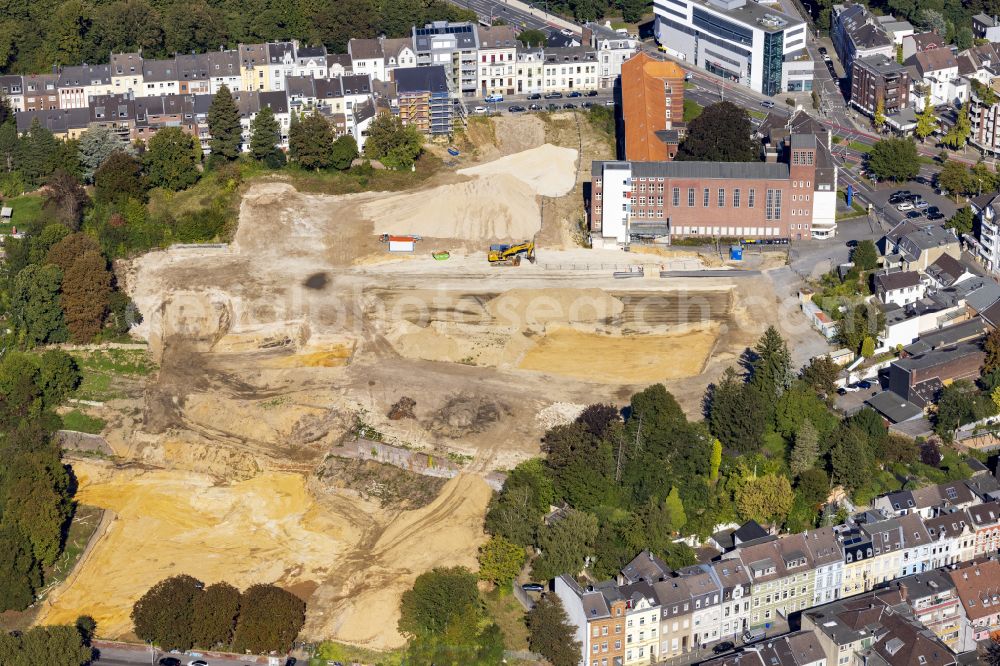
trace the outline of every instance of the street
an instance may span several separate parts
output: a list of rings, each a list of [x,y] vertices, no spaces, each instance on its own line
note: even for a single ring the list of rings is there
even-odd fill
[[[531,3],[512,3],[505,0],[449,0],[454,4],[473,11],[482,19],[492,23],[494,19],[502,19],[506,24],[515,26],[521,29],[534,29],[538,30],[561,29],[560,25],[553,20],[544,10],[545,5],[544,0],[537,0]],[[579,26],[575,32],[580,32]]]
[[[117,647],[98,647],[100,655],[93,663],[102,666],[156,666],[162,657],[174,657],[180,660],[183,666],[196,659],[201,659],[211,666],[248,666],[252,664],[263,664],[267,661],[258,661],[259,658],[249,656],[245,659],[240,659],[205,657],[198,657],[185,654],[176,654],[172,655],[159,651],[152,652],[148,649],[125,649]],[[286,661],[282,657],[279,662],[283,666]]]

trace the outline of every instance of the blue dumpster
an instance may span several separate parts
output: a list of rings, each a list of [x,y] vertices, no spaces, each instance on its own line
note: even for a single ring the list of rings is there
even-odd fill
[[[729,256],[730,260],[737,261],[741,261],[743,258],[743,247],[738,245],[734,245],[730,247]]]

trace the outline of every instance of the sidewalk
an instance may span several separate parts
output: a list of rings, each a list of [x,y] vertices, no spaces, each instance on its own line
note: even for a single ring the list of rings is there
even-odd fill
[[[578,34],[582,32],[582,27],[563,18],[546,12],[520,0],[503,0],[504,4],[514,7],[532,15],[541,18],[561,27],[569,29]]]

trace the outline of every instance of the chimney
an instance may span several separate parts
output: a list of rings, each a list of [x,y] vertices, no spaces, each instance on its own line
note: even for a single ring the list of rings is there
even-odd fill
[[[906,601],[908,597],[908,591],[907,587],[905,583],[900,582],[898,585],[899,592],[900,594],[901,600]]]

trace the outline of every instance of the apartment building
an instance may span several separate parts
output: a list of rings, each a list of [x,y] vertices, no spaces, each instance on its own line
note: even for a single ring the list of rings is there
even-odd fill
[[[451,23],[444,21],[437,21],[421,27],[413,27],[412,32],[413,43],[418,66],[441,65],[444,69],[448,87],[455,98],[475,96],[477,91],[479,38],[477,26],[470,22]]]
[[[654,32],[657,41],[668,53],[730,81],[738,83],[766,95],[775,95],[785,91],[812,91],[814,64],[805,47],[806,25],[801,19],[783,13],[773,7],[743,0],[658,0],[653,4],[656,17]]]
[[[305,76],[322,79],[326,79],[329,75],[327,57],[327,51],[325,46],[321,45],[317,46],[296,46],[294,53],[294,76]]]
[[[896,519],[900,527],[903,544],[903,549],[901,559],[901,567],[895,576],[900,577],[921,573],[933,568],[931,564],[931,556],[932,540],[921,517],[916,514],[907,514]]]
[[[15,113],[24,111],[23,78],[19,75],[0,75],[0,95],[7,101],[11,108]]]
[[[815,570],[814,597],[811,605],[818,605],[835,600],[839,597],[842,585],[844,558],[835,531],[831,526],[806,531],[804,535],[812,564]]]
[[[479,94],[484,97],[495,94],[504,95],[514,94],[516,87],[516,60],[518,43],[516,33],[513,26],[505,26],[479,27],[479,61],[478,66]]]
[[[723,559],[739,558],[751,578],[751,597],[750,628],[765,627],[780,618],[787,618],[789,614],[803,610],[812,605],[815,592],[815,570],[810,559],[810,552],[804,534],[796,534],[763,543],[739,547],[730,553],[723,555]]]
[[[195,137],[199,137],[199,124],[196,114],[194,95],[171,95],[135,98],[133,106],[135,113],[135,125],[129,138],[133,141],[138,140],[146,142],[160,129],[170,126],[180,127],[183,131]]]
[[[269,83],[267,79],[268,70],[267,66],[268,60],[268,49],[267,44],[259,43],[257,44],[239,44],[237,50],[242,78],[241,90],[252,91],[261,91],[268,90]]]
[[[735,640],[748,629],[751,615],[751,582],[749,574],[739,559],[723,559],[708,566],[721,591],[721,617],[719,621],[719,640]]]
[[[693,642],[693,609],[690,592],[683,577],[671,576],[652,584],[660,609],[660,633],[659,655],[660,659],[674,658],[689,653],[699,646]]]
[[[625,119],[625,159],[639,161],[670,161],[675,156],[681,135],[674,127],[683,127],[683,112],[685,71],[675,63],[653,59],[644,52],[633,56],[621,65],[621,94],[622,114]]]
[[[258,66],[256,71],[264,73],[264,87],[257,90],[264,91],[279,91],[284,90],[286,78],[295,74],[296,60],[295,53],[297,44],[291,42],[267,42],[266,47],[267,59],[263,66]]]
[[[990,83],[988,90],[992,99],[988,98],[986,92],[973,86],[971,90],[968,108],[971,127],[969,142],[981,150],[995,155],[1000,153],[1000,103],[995,101],[1000,95],[1000,80],[996,84]],[[980,253],[985,261],[992,266],[997,266],[996,223],[994,221],[995,210],[990,210],[988,216],[989,228],[989,239]]]
[[[944,571],[932,570],[924,573],[907,577],[898,582],[898,588],[913,611],[914,618],[933,633],[953,652],[965,651],[972,648],[962,638],[963,614],[959,597],[955,585]]]
[[[1000,550],[1000,501],[992,501],[970,507],[965,511],[969,517],[971,525],[974,531],[974,557],[995,556]]]
[[[543,48],[520,48],[516,54],[516,76],[517,94],[541,94],[544,90],[544,70],[545,54]]]
[[[350,56],[352,70],[358,74],[368,74],[373,80],[388,81],[385,68],[385,57],[382,46],[382,42],[378,39],[353,39],[349,40],[347,49]]]
[[[959,597],[964,616],[962,632],[964,640],[975,642],[987,640],[996,632],[1000,631],[1000,561],[993,559],[984,561],[966,563],[947,572]]]
[[[720,640],[722,613],[722,592],[720,583],[714,575],[711,567],[707,565],[695,565],[678,570],[677,575],[683,578],[690,597],[692,610],[692,641],[695,646],[708,644]]]
[[[125,52],[116,54],[112,52],[110,58],[110,67],[112,87],[112,94],[142,94],[143,70],[141,54]]]
[[[135,101],[131,94],[122,94],[117,93],[108,95],[100,95],[94,98],[88,110],[90,115],[90,123],[96,126],[111,129],[126,141],[130,141],[136,125]]]
[[[544,53],[543,68],[543,89],[547,92],[570,92],[576,90],[595,90],[598,86],[598,71],[597,54],[591,47],[585,46],[547,48]]]
[[[852,76],[854,60],[862,58],[867,58],[880,55],[889,58],[895,58],[895,47],[892,40],[883,27],[869,12],[863,4],[833,5],[831,35],[834,47],[848,76]]]
[[[584,43],[587,43],[596,51],[599,63],[598,74],[598,88],[611,88],[621,75],[623,64],[639,52],[640,43],[637,38],[595,23],[587,23],[584,29]]]
[[[399,117],[405,125],[415,126],[423,133],[431,135],[446,135],[452,132],[452,92],[448,85],[447,72],[443,65],[408,68],[398,68],[391,72],[397,91]]]
[[[141,93],[136,92],[136,96],[152,96],[175,95],[179,93],[179,80],[176,59],[158,60],[151,60],[145,59],[142,63],[143,80],[141,89]]]
[[[24,93],[24,111],[53,110],[59,108],[58,75],[54,74],[39,74],[35,75],[26,75],[22,77]]]
[[[660,606],[652,586],[643,580],[617,588],[625,601],[625,655],[622,663],[626,666],[655,663],[658,653],[660,618]]]
[[[204,53],[204,59],[207,70],[207,75],[209,86],[208,93],[214,95],[225,85],[230,91],[245,90],[251,90],[243,87],[244,78],[240,63],[240,59],[238,49]],[[185,78],[180,56],[178,56],[178,67],[180,76],[179,83],[180,89],[183,93],[185,85]]]
[[[917,52],[903,64],[915,67],[923,92],[913,102],[918,111],[923,108],[925,97],[929,96],[931,104],[935,106],[943,104],[964,103],[969,97],[969,83],[959,77],[957,59],[948,46]]]
[[[873,119],[880,105],[885,116],[895,115],[909,106],[910,83],[909,70],[894,59],[881,54],[873,56],[854,59],[852,67],[850,104]]]
[[[111,81],[110,64],[92,66],[88,65],[63,67],[59,72],[57,84],[59,99],[59,108],[66,109],[76,109],[87,108],[92,97],[113,93],[113,86]]]
[[[413,46],[411,38],[386,39],[381,39],[386,79],[388,78],[392,70],[401,67],[413,67],[417,66],[416,53]]]
[[[566,613],[569,624],[576,628],[574,640],[580,643],[582,655],[580,666],[619,666],[624,662],[626,653],[625,649],[626,598],[612,581],[596,586],[581,587],[571,576],[563,575],[554,579],[554,594],[559,598]]]
[[[791,136],[785,162],[716,163],[694,162],[593,162],[591,199],[587,202],[592,240],[595,246],[629,243],[632,239],[707,236],[721,237],[807,239],[811,237],[812,220],[821,209],[817,207],[814,193],[834,188],[836,169],[825,169],[828,152],[818,149],[815,135],[796,135]]]

